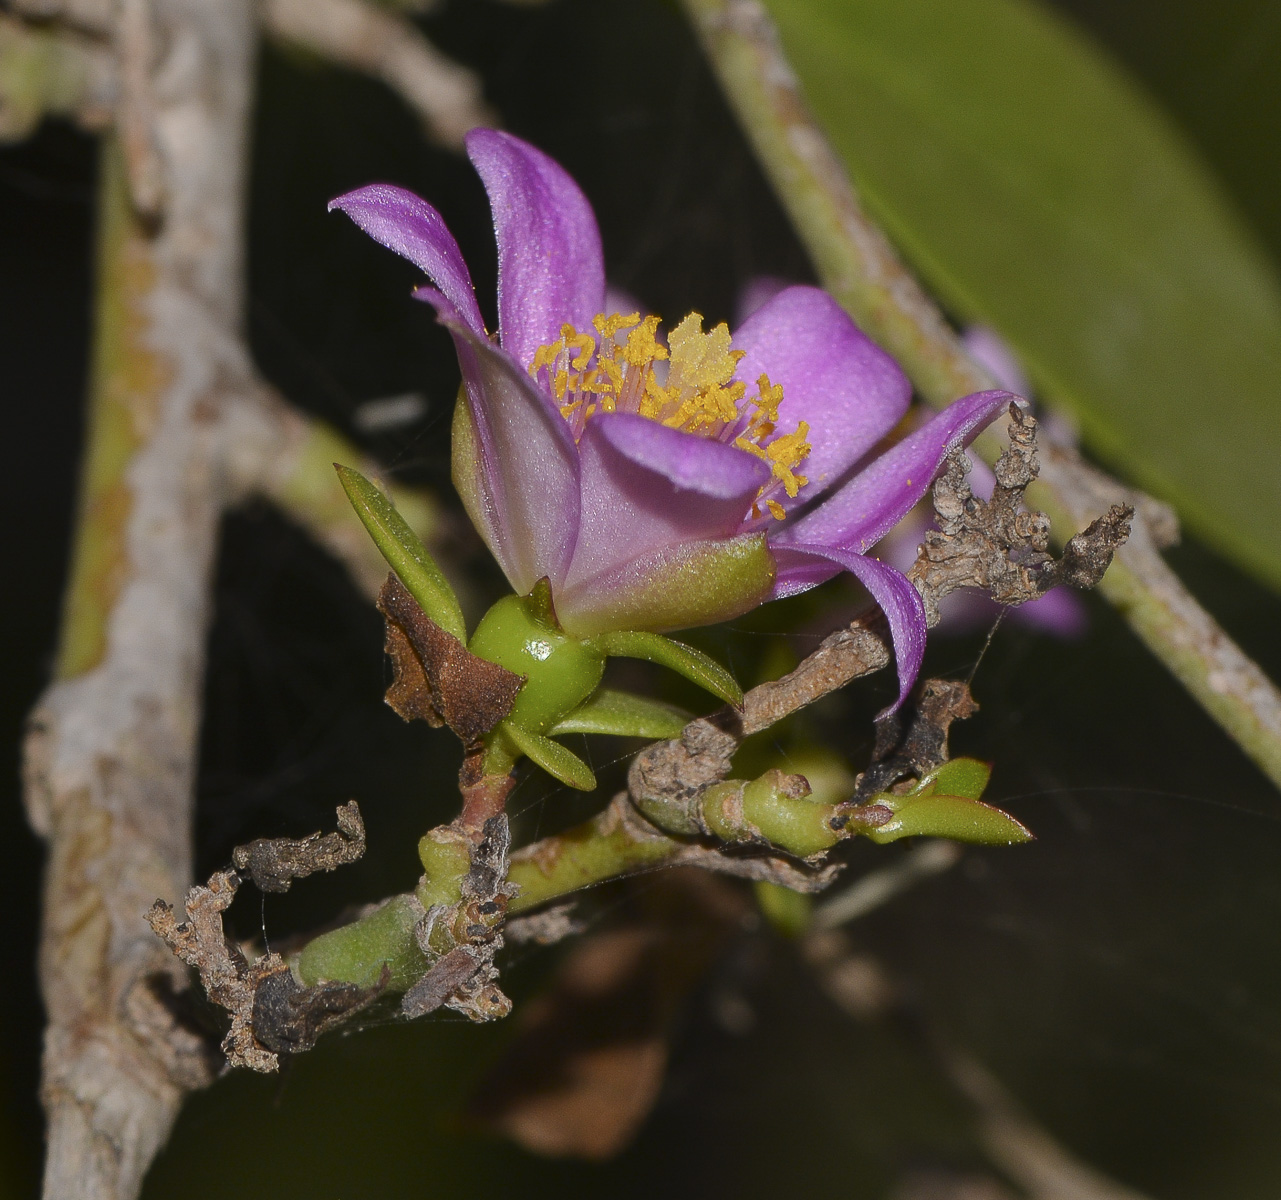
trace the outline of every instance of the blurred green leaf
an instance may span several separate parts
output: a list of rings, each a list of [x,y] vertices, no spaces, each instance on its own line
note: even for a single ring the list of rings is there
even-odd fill
[[[1088,443],[1144,486],[1172,501],[1203,536],[1276,585],[1281,585],[1281,489],[1276,454],[1281,444],[1281,295],[1273,270],[1208,171],[1162,113],[1106,56],[1044,5],[1015,0],[766,0],[808,97],[872,210],[938,294],[964,320],[991,323],[1009,339],[1046,395],[1077,415]]]

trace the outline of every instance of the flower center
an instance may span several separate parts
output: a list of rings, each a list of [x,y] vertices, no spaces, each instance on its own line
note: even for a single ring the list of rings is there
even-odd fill
[[[629,412],[683,431],[729,443],[762,459],[771,469],[771,480],[760,489],[751,512],[758,519],[764,507],[776,520],[785,517],[785,509],[773,496],[781,491],[793,499],[809,479],[796,471],[810,451],[807,423],[801,421],[792,433],[779,434],[776,427],[784,390],[761,374],[755,395],[747,397],[747,384],[732,379],[744,352],[732,350],[728,327],[723,323],[704,333],[701,314],[691,313],[668,334],[666,346],[658,340],[660,318],[635,313],[628,316],[600,314],[592,320],[597,337],[563,324],[560,339],[537,348],[528,372],[554,395],[577,441],[596,412]]]

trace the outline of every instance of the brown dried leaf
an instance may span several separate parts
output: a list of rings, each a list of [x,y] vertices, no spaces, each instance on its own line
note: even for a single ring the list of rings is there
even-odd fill
[[[396,576],[390,573],[378,596],[377,607],[387,621],[386,649],[393,662],[394,676],[385,701],[405,720],[424,719],[434,726],[447,725],[467,747],[477,744],[510,710],[525,678],[470,653],[459,640],[431,620]]]

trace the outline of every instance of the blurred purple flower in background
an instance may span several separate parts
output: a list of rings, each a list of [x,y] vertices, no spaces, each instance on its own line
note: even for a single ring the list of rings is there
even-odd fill
[[[498,248],[498,338],[487,334],[461,252],[436,209],[411,193],[387,184],[366,185],[331,202],[376,240],[420,266],[435,286],[418,288],[454,338],[466,391],[453,422],[453,475],[470,517],[518,594],[548,578],[560,623],[574,637],[622,629],[672,630],[730,619],[768,600],[806,590],[848,569],[888,615],[903,699],[921,664],[926,630],[922,601],[902,572],[866,555],[921,499],[953,446],[968,441],[1014,398],[1007,390],[979,393],[957,401],[877,458],[868,454],[898,424],[909,404],[911,387],[893,360],[863,335],[829,295],[811,286],[777,287],[731,337],[724,324],[704,332],[700,314],[692,313],[662,337],[658,317],[612,313],[608,307],[600,236],[591,207],[572,179],[548,156],[507,133],[481,129],[468,135],[467,151],[490,197]]]

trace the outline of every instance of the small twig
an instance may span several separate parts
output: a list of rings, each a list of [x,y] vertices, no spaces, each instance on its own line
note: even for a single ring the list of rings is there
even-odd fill
[[[318,832],[301,839],[260,839],[234,849],[231,862],[238,872],[247,873],[260,891],[278,893],[288,892],[293,880],[322,871],[326,872],[359,860],[366,848],[365,829],[355,800],[337,808],[337,832],[323,835]]]
[[[920,392],[937,408],[962,395],[992,387],[994,382],[969,356],[939,311],[899,259],[883,232],[868,218],[842,164],[809,111],[768,14],[759,0],[683,0],[683,5],[763,167],[787,211],[824,284],[872,336],[897,358]],[[1152,521],[1160,506],[1085,466],[1075,454],[1063,449],[1045,464],[1044,484],[1035,499],[1060,529],[1080,529],[1091,515],[1115,503],[1130,503],[1139,513],[1135,537],[1119,554],[1101,589],[1148,647],[1251,758],[1281,787],[1281,692],[1204,611],[1156,553],[1172,539],[1168,515]],[[986,458],[996,458],[991,441],[979,440]],[[1103,485],[1091,487],[1087,474]]]
[[[385,969],[373,987],[364,988],[348,983],[324,983],[308,988],[297,983],[284,957],[271,951],[250,963],[225,935],[222,917],[243,881],[236,872],[247,870],[261,891],[287,891],[291,880],[356,861],[364,852],[364,828],[354,801],[338,808],[338,833],[321,836],[318,832],[302,839],[263,839],[232,851],[236,871],[216,871],[206,884],[190,888],[184,901],[188,920],[178,923],[171,905],[158,899],[146,915],[150,926],[180,960],[196,970],[207,998],[230,1013],[231,1025],[221,1044],[229,1065],[271,1073],[279,1068],[278,1054],[311,1050],[322,1033],[340,1024],[371,1004],[387,986],[390,973]]]
[[[498,124],[496,115],[483,103],[480,80],[474,73],[443,55],[406,19],[365,0],[264,0],[261,19],[269,33],[302,46],[333,61],[381,79],[418,114],[430,136],[445,145],[460,146],[464,134],[474,127]]]
[[[940,1051],[949,1080],[971,1105],[977,1120],[979,1137],[991,1161],[1026,1193],[1028,1200],[1148,1200],[1144,1195],[1111,1179],[1069,1153],[1050,1133],[1026,1114],[997,1078],[981,1062],[964,1052],[944,1049]]]

